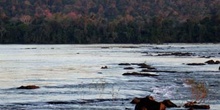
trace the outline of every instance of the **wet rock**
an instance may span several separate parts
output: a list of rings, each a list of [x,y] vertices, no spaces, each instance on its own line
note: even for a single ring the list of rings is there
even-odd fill
[[[160,50],[164,50],[164,49],[159,47],[155,47],[151,49]]]
[[[157,74],[143,73],[133,72],[131,73],[125,73],[122,75],[127,76],[159,76]]]
[[[162,103],[167,107],[169,108],[174,107],[178,107],[178,106],[169,100],[164,100]]]
[[[205,65],[205,63],[187,63],[187,65],[196,66]]]
[[[213,60],[209,60],[204,63],[211,64],[215,64],[215,61]]]
[[[212,56],[200,56],[200,58],[210,58],[214,56]]]
[[[127,70],[131,70],[135,68],[131,67],[126,67],[123,69]]]
[[[126,66],[131,65],[130,63],[119,63],[118,65]]]
[[[200,109],[210,109],[210,105],[200,105],[196,103],[198,102],[188,102],[185,104],[184,105],[185,108],[189,108],[189,110]]]
[[[109,49],[111,47],[101,47],[101,49]]]
[[[158,54],[158,56],[193,56],[194,54],[186,52],[187,53],[177,52],[174,52],[170,53]]]
[[[41,87],[34,85],[28,85],[26,86],[21,86],[16,89],[37,89]]]
[[[102,69],[108,69],[108,67],[107,66],[103,66],[103,67],[100,68]]]
[[[209,60],[204,63],[211,64],[220,64],[220,61],[216,60],[218,61],[211,60]]]
[[[119,48],[140,48],[137,46],[122,46]]]
[[[155,101],[152,96],[148,96],[144,98],[137,98],[137,97],[132,100],[131,102],[132,104],[136,104],[135,109],[136,110],[166,110],[166,106],[162,103]]]
[[[156,68],[152,67],[151,66],[144,63],[141,63],[136,65],[140,66],[138,67],[141,68],[154,69]]]
[[[219,66],[219,70],[220,72],[220,68]]]

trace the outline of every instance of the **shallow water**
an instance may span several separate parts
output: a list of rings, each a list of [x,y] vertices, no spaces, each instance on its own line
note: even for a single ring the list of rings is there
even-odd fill
[[[183,105],[186,101],[194,99],[191,90],[190,86],[185,83],[186,80],[191,78],[198,82],[203,82],[206,86],[208,90],[208,96],[204,99],[206,104],[211,104],[211,110],[218,110],[220,107],[220,98],[219,83],[220,73],[218,69],[220,65],[187,66],[186,63],[203,63],[209,59],[220,60],[220,44],[176,44],[154,45],[129,45],[121,44],[113,45],[101,44],[99,45],[0,45],[0,109],[26,109],[31,110],[36,109],[70,109],[107,110],[105,109],[114,110],[134,109],[134,105],[130,105],[130,101],[135,97],[143,97],[147,95],[151,95],[155,97],[156,100],[161,101],[165,99],[170,99],[179,105]],[[136,69],[132,70],[124,70],[123,68],[128,66],[117,65],[120,63],[145,63],[151,65],[162,72],[150,72],[153,74],[157,74],[160,76],[152,77],[122,76],[122,74],[126,72],[138,72],[142,70],[136,65],[130,65]],[[31,84],[40,86],[40,89],[32,90],[18,90],[16,88],[22,85],[33,85]],[[157,56],[160,54],[170,53],[171,52],[183,52],[193,54],[189,56],[176,56],[172,55],[162,56]],[[102,69],[100,68],[107,65],[108,69]],[[182,108],[178,108],[177,110],[184,109]]]

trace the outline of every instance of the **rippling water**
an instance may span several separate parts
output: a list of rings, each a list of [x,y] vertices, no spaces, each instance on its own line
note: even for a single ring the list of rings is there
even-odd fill
[[[220,60],[220,44],[177,44],[155,45],[118,45],[106,45],[102,44],[100,45],[0,45],[0,109],[25,109],[30,110],[37,109],[70,109],[107,110],[105,109],[114,110],[134,109],[134,105],[130,105],[130,101],[135,97],[143,97],[147,95],[152,95],[159,101],[166,99],[170,99],[174,102],[180,105],[193,98],[190,86],[185,84],[186,79],[193,79],[199,82],[203,82],[206,86],[208,90],[208,95],[204,102],[211,105],[211,110],[218,110],[220,107],[220,93],[219,89],[220,83],[220,72],[218,69],[220,65],[213,65],[191,66],[186,65],[186,63],[203,63],[208,60]],[[150,77],[125,76],[121,75],[126,72],[138,72],[142,70],[135,65],[131,65],[135,70],[124,70],[123,68],[128,66],[117,65],[120,63],[145,63],[154,67],[161,72],[150,72],[153,74],[157,74],[160,76]],[[32,90],[21,90],[15,89],[22,85],[36,85],[40,86],[40,89]],[[184,56],[166,55],[164,54],[175,52],[189,53],[191,56]],[[102,69],[100,68],[107,65],[108,69]]]

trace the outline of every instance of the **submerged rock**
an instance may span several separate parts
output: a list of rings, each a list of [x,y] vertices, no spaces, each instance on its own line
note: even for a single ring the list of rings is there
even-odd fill
[[[151,66],[144,63],[138,63],[140,64],[135,64],[139,66],[139,68],[144,68],[151,69],[155,69],[155,68]]]
[[[37,89],[41,87],[34,85],[28,85],[26,86],[21,86],[16,89]]]
[[[135,68],[131,67],[126,67],[123,69],[127,70],[131,70]]]
[[[125,73],[122,75],[129,76],[160,76],[156,74],[144,73],[133,72],[131,73]]]
[[[184,53],[180,52],[170,52],[172,53],[168,53],[158,54],[158,56],[193,56],[195,54],[191,53],[187,53],[189,52]]]
[[[124,65],[122,66],[132,65],[129,63],[120,63],[117,65]]]
[[[189,110],[200,109],[210,109],[210,106],[208,105],[200,105],[196,103],[198,102],[188,102],[185,104],[184,105],[185,108],[189,108]]]
[[[187,63],[187,65],[196,66],[205,65],[205,63]]]

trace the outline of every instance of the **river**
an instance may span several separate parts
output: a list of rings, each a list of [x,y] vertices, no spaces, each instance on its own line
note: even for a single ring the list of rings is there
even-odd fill
[[[31,110],[69,109],[92,110],[133,110],[135,106],[129,103],[135,97],[144,97],[151,94],[157,101],[161,101],[165,99],[169,99],[181,107],[186,101],[195,100],[195,95],[192,91],[192,86],[187,84],[187,80],[192,80],[204,84],[207,91],[207,96],[203,100],[205,104],[209,104],[212,110],[219,110],[220,106],[220,73],[219,68],[220,64],[208,64],[195,66],[187,65],[187,63],[203,63],[209,60],[220,60],[220,44],[164,44],[160,45],[140,44],[95,44],[91,45],[0,45],[0,109],[9,110],[16,109]],[[123,73],[132,72],[139,72],[143,69],[133,63],[144,63],[153,67],[158,71],[147,72],[159,76],[124,76]],[[23,85],[36,85],[41,87],[38,89],[31,90],[15,89]],[[186,110],[183,108],[173,108],[167,110]],[[118,65],[121,63],[126,63],[133,64],[135,65]],[[135,68],[131,70],[123,69],[127,67]],[[105,67],[106,65],[107,69],[101,69],[101,67]],[[181,53],[179,54],[172,54],[174,53]]]

